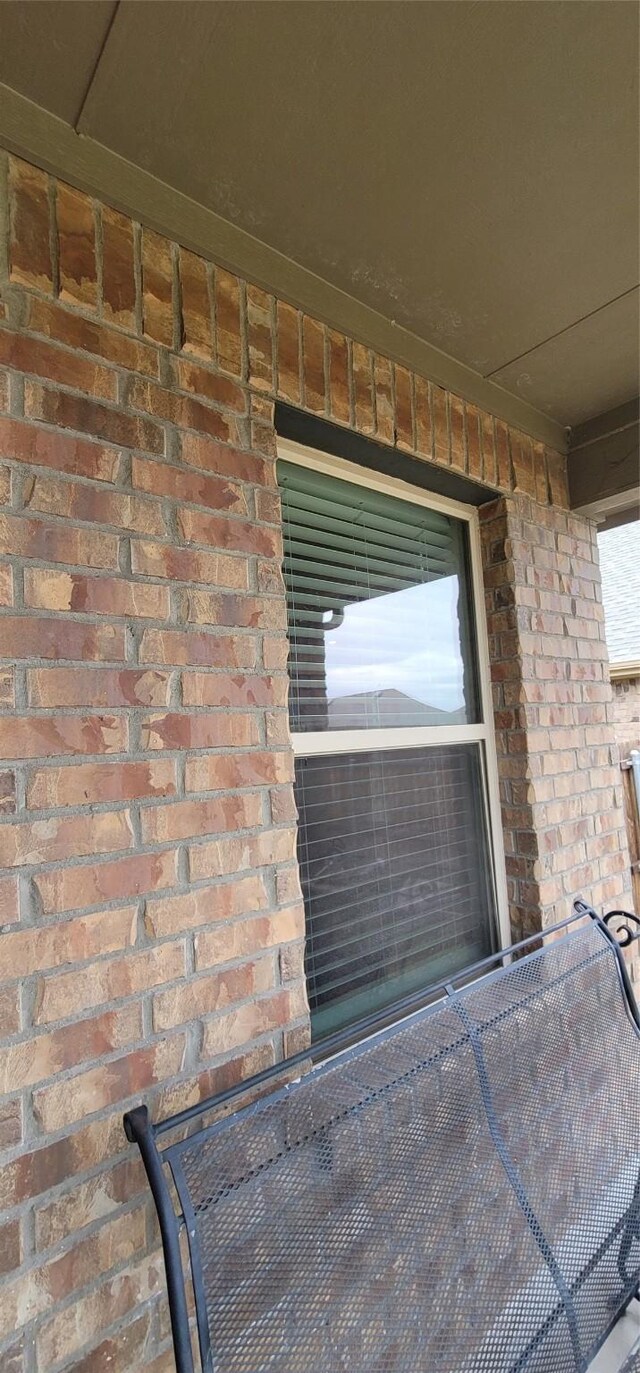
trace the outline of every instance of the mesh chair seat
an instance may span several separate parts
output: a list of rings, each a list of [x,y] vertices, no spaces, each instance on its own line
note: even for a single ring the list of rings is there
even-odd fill
[[[571,1373],[586,1368],[618,1312],[639,1284],[640,1248],[632,1242],[626,1267],[620,1262],[621,1244],[637,1188],[640,1136],[638,1126],[639,1042],[621,990],[615,951],[594,923],[471,985],[329,1062],[286,1088],[166,1150],[184,1212],[204,1300],[215,1369],[220,1373],[515,1373]]]

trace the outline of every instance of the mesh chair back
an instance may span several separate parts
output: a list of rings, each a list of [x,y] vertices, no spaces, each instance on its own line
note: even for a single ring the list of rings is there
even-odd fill
[[[626,1008],[615,951],[594,922],[471,985],[307,1074],[299,1081],[166,1150],[187,1224],[196,1289],[203,1307],[216,1373],[521,1373],[571,1373],[584,1370],[640,1278],[640,1247],[635,1238],[639,1165],[639,1036]]]

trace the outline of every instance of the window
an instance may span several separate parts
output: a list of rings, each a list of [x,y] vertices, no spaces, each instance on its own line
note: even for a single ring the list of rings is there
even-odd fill
[[[314,1039],[376,1012],[388,1012],[396,1002],[491,952],[496,945],[505,889],[496,820],[496,777],[492,738],[486,724],[486,685],[473,589],[476,513],[346,463],[281,443],[278,471],[283,507],[284,563],[289,628],[290,717],[296,758],[295,783],[299,817],[299,859],[307,922],[306,965]]]

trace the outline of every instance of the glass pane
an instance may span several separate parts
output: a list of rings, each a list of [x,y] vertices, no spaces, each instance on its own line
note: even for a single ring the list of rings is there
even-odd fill
[[[307,921],[306,967],[314,1037],[321,1037],[444,977],[493,951],[496,924],[482,772],[481,744],[465,744],[316,756],[296,759],[296,797],[300,816],[298,850]]]
[[[283,502],[284,571],[288,602],[291,690],[289,704],[293,731],[468,724],[480,720],[474,653],[470,584],[467,568],[467,529],[464,522],[419,505],[282,461],[278,466]]]

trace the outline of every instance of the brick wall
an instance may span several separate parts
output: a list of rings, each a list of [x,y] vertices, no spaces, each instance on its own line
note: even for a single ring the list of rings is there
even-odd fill
[[[516,494],[481,508],[490,655],[511,919],[517,938],[565,918],[575,895],[583,894],[599,909],[629,901],[629,867],[618,753],[613,727],[614,713],[601,596],[596,525],[559,508],[545,508],[525,495]]]
[[[568,517],[564,459],[471,405],[22,162],[0,155],[0,750],[0,968],[0,1212],[0,1363],[4,1373],[118,1373],[135,1368],[167,1373],[172,1367],[156,1234],[137,1162],[121,1131],[121,1110],[144,1094],[158,1113],[176,1109],[308,1042],[286,696],[286,647],[273,417],[276,396],[410,453],[419,461],[449,466],[509,496],[486,512],[484,528],[505,825],[514,918],[531,921],[539,898],[546,916],[580,878],[597,900],[618,888],[616,822],[595,557],[589,527]]]

